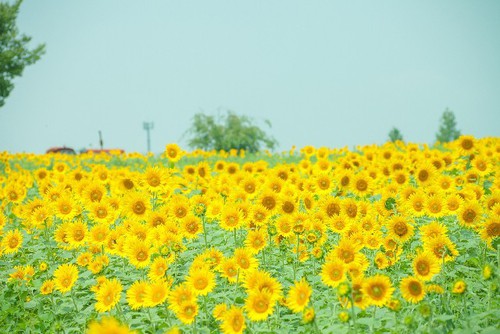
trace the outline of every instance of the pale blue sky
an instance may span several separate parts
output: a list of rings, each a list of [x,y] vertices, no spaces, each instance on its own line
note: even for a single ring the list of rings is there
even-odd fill
[[[143,129],[142,121],[154,121],[155,127],[151,134],[152,152],[161,152],[167,143],[176,142],[187,149],[186,137],[182,137],[194,114],[201,111],[211,114],[228,109],[254,118],[257,124],[265,126],[263,120],[268,118],[274,126],[270,131],[280,144],[279,151],[307,145],[337,147],[384,142],[393,125],[399,128],[407,141],[429,143],[434,141],[441,114],[447,107],[454,110],[460,131],[480,137],[500,135],[500,0],[357,1],[271,1],[212,0],[208,1],[113,0],[24,0],[18,20],[19,31],[33,37],[34,43],[46,43],[46,53],[38,63],[27,68],[0,112],[0,151],[43,153],[50,146],[68,145],[75,148],[98,147],[98,130],[102,130],[105,146],[140,152],[146,152],[146,133]]]

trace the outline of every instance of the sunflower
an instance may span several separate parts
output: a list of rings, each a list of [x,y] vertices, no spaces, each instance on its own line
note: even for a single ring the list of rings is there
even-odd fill
[[[246,175],[241,181],[239,184],[239,187],[245,192],[250,195],[251,195],[255,193],[257,188],[257,179],[249,175]]]
[[[160,279],[153,282],[149,283],[146,287],[144,295],[144,306],[153,307],[164,303],[168,296],[170,288],[170,283],[165,279]]]
[[[124,194],[134,191],[140,187],[139,180],[141,179],[128,172],[120,175],[116,177],[113,181],[112,185],[113,193]]]
[[[261,230],[252,230],[248,231],[248,232],[245,242],[246,249],[251,250],[252,254],[256,254],[266,247],[267,243],[266,234],[263,229],[259,229]]]
[[[472,166],[477,173],[481,176],[483,176],[491,172],[492,170],[490,161],[480,156],[476,156],[472,161]]]
[[[473,227],[480,222],[482,213],[482,209],[480,203],[475,200],[471,200],[473,201],[468,201],[464,203],[458,211],[458,218],[459,222],[462,226],[469,227]]]
[[[95,260],[91,260],[87,267],[89,271],[90,271],[94,274],[99,274],[97,273],[101,272],[104,267],[102,262]]]
[[[243,333],[246,327],[244,314],[243,313],[243,309],[234,305],[227,309],[224,313],[222,317],[222,324],[219,326],[224,334],[238,334]]]
[[[410,223],[406,217],[400,216],[393,216],[387,223],[388,232],[388,236],[401,243],[405,243],[413,237],[414,233],[414,229],[413,224]]]
[[[63,293],[70,291],[78,278],[78,270],[76,266],[72,264],[61,264],[54,272],[54,280],[56,289]]]
[[[220,219],[219,223],[221,227],[225,230],[229,231],[233,231],[239,228],[243,225],[243,214],[239,208],[235,205],[228,205],[223,208]]]
[[[271,212],[275,212],[274,211],[277,207],[278,199],[278,195],[275,191],[271,190],[265,190],[258,196],[257,203],[259,203],[265,208]]]
[[[86,203],[99,202],[106,196],[107,192],[107,191],[104,185],[96,182],[94,182],[89,184],[85,187],[82,195],[83,199]]]
[[[422,216],[424,213],[425,204],[427,199],[425,195],[422,191],[417,191],[411,195],[408,200],[406,205],[408,210],[409,215],[414,216]]]
[[[395,171],[392,177],[395,182],[400,185],[404,185],[407,184],[408,180],[409,180],[407,172],[403,171]]]
[[[342,260],[338,259],[334,259],[324,263],[321,270],[321,278],[323,283],[328,286],[332,287],[336,287],[346,279],[346,270],[347,272],[346,264]]]
[[[310,285],[303,279],[300,281],[295,283],[290,289],[287,298],[287,307],[295,313],[301,312],[308,304],[312,293],[312,289]]]
[[[107,280],[101,285],[96,293],[96,302],[95,307],[97,311],[101,313],[104,312],[109,311],[120,301],[122,289],[122,285],[118,279],[110,279],[112,280]]]
[[[257,291],[259,290],[251,290],[245,301],[245,308],[248,314],[248,318],[252,321],[261,321],[267,319],[274,311],[274,306],[276,302],[272,298],[272,294],[265,290]]]
[[[348,231],[352,223],[344,213],[341,213],[343,214],[333,216],[333,217],[327,220],[328,225],[333,232],[343,235],[346,231]]]
[[[298,210],[299,206],[298,200],[295,197],[288,194],[280,194],[279,198],[278,199],[278,204],[279,212],[283,215],[291,215],[295,213]]]
[[[476,142],[474,137],[469,135],[463,135],[458,138],[456,143],[457,143],[458,152],[463,155],[469,155],[475,151],[475,146]]]
[[[136,332],[129,329],[128,325],[122,325],[115,319],[111,317],[106,317],[98,321],[95,320],[90,323],[86,334],[101,334],[106,333],[127,334],[135,334]]]
[[[53,203],[54,213],[57,217],[64,221],[71,221],[74,217],[80,213],[77,204],[69,194],[64,194],[66,195],[61,196]]]
[[[225,312],[228,310],[227,305],[224,303],[218,303],[214,308],[212,312],[213,317],[217,320],[222,321],[224,317]]]
[[[349,169],[340,169],[340,171],[335,173],[334,177],[337,182],[338,187],[342,190],[346,191],[350,189],[352,186],[353,172]]]
[[[259,204],[252,206],[251,211],[250,218],[251,216],[251,222],[256,226],[264,226],[266,223],[269,216],[269,210],[264,207],[263,205]]]
[[[148,283],[144,281],[134,281],[134,282],[127,291],[126,296],[127,301],[129,305],[132,310],[137,310],[145,305],[145,301],[146,291],[148,287]]]
[[[351,191],[357,195],[361,197],[368,195],[370,195],[372,191],[372,181],[373,181],[369,175],[365,172],[359,172],[358,174],[354,175],[352,182],[352,184]]]
[[[394,289],[389,278],[384,275],[377,274],[377,275],[370,277],[364,279],[363,284],[361,290],[365,296],[369,297],[369,304],[379,306],[383,306],[392,296]]]
[[[23,201],[27,194],[26,190],[22,184],[17,184],[13,182],[14,183],[7,184],[4,189],[4,197],[7,203],[8,202],[16,203],[20,203]]]
[[[202,179],[206,179],[210,177],[211,175],[211,170],[210,166],[207,162],[203,161],[197,164],[196,169],[198,176]]]
[[[164,184],[167,176],[165,170],[155,166],[156,167],[148,167],[142,176],[143,183],[144,183],[151,192],[158,192],[161,188],[162,184]]]
[[[500,222],[498,216],[497,217],[493,217],[486,221],[481,227],[480,232],[479,234],[482,240],[486,242],[490,247],[492,242],[492,241],[500,236]]]
[[[434,254],[427,250],[424,250],[416,255],[413,261],[413,269],[416,277],[423,281],[427,281],[431,279],[435,275],[439,273],[441,269],[439,263]]]
[[[239,268],[244,272],[255,269],[258,265],[258,262],[256,258],[252,255],[253,253],[251,249],[247,248],[237,248],[234,252],[233,258],[234,258]]]
[[[183,153],[181,149],[177,144],[173,143],[166,145],[165,153],[170,162],[172,162],[174,163],[180,160],[183,155]]]
[[[161,208],[163,209],[159,209],[159,211],[154,211],[150,212],[146,220],[149,227],[150,228],[152,229],[156,227],[161,225],[165,225],[167,221],[167,213],[166,209]]]
[[[444,290],[440,285],[436,284],[428,284],[426,287],[426,293],[444,294]]]
[[[351,297],[354,302],[354,305],[358,307],[363,310],[370,305],[370,299],[363,291],[363,284],[364,280],[360,278],[357,279],[353,279],[352,283],[351,292]]]
[[[458,211],[462,205],[464,201],[458,194],[454,193],[447,195],[445,200],[446,202],[446,208],[450,214]]]
[[[342,212],[346,214],[347,218],[351,220],[356,220],[356,217],[358,217],[358,201],[357,201],[353,198],[347,198],[342,200]]]
[[[180,284],[170,291],[167,298],[168,300],[169,308],[176,313],[180,312],[182,304],[196,302],[196,297],[194,293],[192,287],[185,283]]]
[[[47,295],[52,293],[54,289],[55,285],[55,284],[54,280],[50,279],[45,281],[44,281],[41,287],[40,288],[40,293],[43,295]]]
[[[150,258],[151,252],[150,247],[145,241],[140,239],[136,237],[134,237],[127,241],[128,246],[126,252],[129,260],[131,264],[138,268],[142,268],[148,266],[150,262]]]
[[[331,177],[328,173],[324,172],[321,172],[314,176],[316,193],[321,194],[326,194],[330,193],[333,185],[333,181]]]
[[[451,190],[451,188],[453,184],[453,180],[451,176],[447,175],[440,175],[437,180],[437,183],[442,190],[445,191]]]
[[[185,282],[190,286],[193,291],[195,295],[200,295],[205,296],[212,291],[215,287],[216,283],[215,279],[215,275],[209,268],[205,266],[195,270],[191,270]]]
[[[95,244],[100,245],[104,245],[105,242],[108,235],[110,231],[108,226],[109,225],[105,224],[100,223],[102,224],[97,224],[92,227],[89,234],[90,234],[90,241]]]
[[[346,264],[348,264],[354,261],[358,258],[358,253],[362,247],[360,244],[355,243],[352,239],[346,238],[342,238],[339,242],[337,246],[327,255],[327,260],[331,259],[336,258],[342,261]]]
[[[177,318],[183,323],[186,324],[191,324],[194,320],[198,313],[198,305],[195,300],[187,302],[186,302],[180,305],[178,310],[176,313]]]
[[[110,206],[107,202],[107,201],[102,200],[104,201],[96,202],[92,203],[89,208],[88,206],[89,212],[89,218],[98,223],[108,223],[112,222],[115,218],[115,215],[112,214],[112,210]]]
[[[277,219],[277,220],[275,224],[276,230],[280,236],[284,237],[285,238],[290,236],[293,235],[292,222],[291,217],[287,216],[282,216]]]
[[[417,278],[409,276],[401,280],[400,287],[401,293],[404,299],[412,303],[417,303],[425,297],[426,291],[424,284]]]
[[[153,261],[148,272],[148,277],[151,281],[155,281],[160,279],[164,279],[165,277],[166,270],[168,269],[168,263],[166,259],[164,257],[158,256]]]
[[[425,161],[419,166],[418,166],[416,170],[414,175],[416,180],[420,185],[425,186],[431,184],[435,178],[437,174],[437,170],[433,164],[429,161]]]
[[[375,230],[367,235],[365,241],[365,247],[369,249],[375,250],[379,249],[382,244],[383,236],[382,232],[379,230]]]
[[[87,225],[81,221],[71,223],[68,227],[66,236],[66,240],[72,249],[74,249],[84,245],[88,234]]]
[[[151,209],[150,201],[146,194],[146,193],[135,192],[129,194],[124,200],[124,206],[123,210],[128,217],[134,217],[140,219],[146,219]]]
[[[466,291],[467,285],[465,281],[461,280],[457,280],[453,285],[452,289],[452,293],[455,294],[462,294]]]
[[[322,212],[326,213],[327,217],[330,218],[340,215],[341,211],[341,203],[340,199],[336,197],[331,197],[329,196],[321,200],[319,205]]]
[[[22,246],[23,240],[23,236],[20,231],[21,230],[15,229],[11,230],[6,233],[1,241],[1,244],[0,251],[4,250],[3,251],[4,254],[10,254],[18,252],[19,248]]]
[[[265,291],[271,294],[271,300],[275,301],[282,298],[282,288],[281,284],[266,271],[254,270],[247,273],[244,277],[243,285],[249,294],[252,291]]]
[[[446,236],[448,232],[448,228],[443,224],[437,221],[435,221],[425,225],[421,226],[420,229],[421,238],[425,244],[427,239],[428,240],[441,236]]]
[[[428,216],[437,218],[442,217],[447,215],[446,205],[443,194],[437,194],[428,197],[426,203],[426,212]]]
[[[203,227],[201,221],[200,223],[200,218],[191,213],[188,213],[181,221],[182,232],[183,236],[187,238],[188,239],[193,239],[197,238],[198,234],[202,232]]]
[[[441,235],[434,238],[424,240],[424,249],[428,249],[436,258],[439,261],[451,261],[455,259],[459,254],[453,242],[445,235]]]
[[[84,267],[88,266],[89,264],[92,260],[92,253],[88,252],[82,252],[77,258],[76,262],[79,266]]]

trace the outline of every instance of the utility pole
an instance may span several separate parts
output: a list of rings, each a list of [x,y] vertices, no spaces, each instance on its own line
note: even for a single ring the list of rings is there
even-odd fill
[[[101,130],[98,131],[99,135],[99,139],[100,149],[103,150],[103,143],[102,134]]]
[[[154,123],[152,122],[143,122],[143,129],[146,130],[147,134],[147,151],[148,153],[151,151],[150,146],[150,129],[151,131],[154,127]]]

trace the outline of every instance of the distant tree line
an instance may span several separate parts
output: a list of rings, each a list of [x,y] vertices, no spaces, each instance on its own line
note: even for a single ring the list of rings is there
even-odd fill
[[[457,125],[453,111],[452,112],[448,107],[443,113],[440,120],[440,124],[438,130],[436,134],[436,143],[444,143],[452,141],[457,139],[461,134],[460,130],[457,129]],[[399,129],[393,127],[389,132],[388,136],[388,140],[392,142],[403,141],[403,136]]]
[[[246,116],[237,114],[228,110],[225,114],[220,114],[216,116],[199,113],[195,114],[192,121],[192,125],[186,133],[190,136],[187,144],[192,148],[196,148],[206,150],[228,151],[232,149],[240,150],[244,150],[248,152],[257,152],[263,148],[274,149],[277,144],[276,140],[255,124],[253,120]],[[267,125],[271,128],[271,123],[266,120]]]

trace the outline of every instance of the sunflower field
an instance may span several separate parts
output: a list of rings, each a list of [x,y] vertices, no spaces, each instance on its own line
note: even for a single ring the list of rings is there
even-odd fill
[[[307,147],[282,153],[208,152],[200,151],[184,152],[177,144],[169,144],[161,155],[121,154],[44,155],[0,153],[0,333],[441,333],[498,333],[500,314],[500,179],[500,138],[461,137],[454,142],[432,146],[400,142],[340,149]]]

